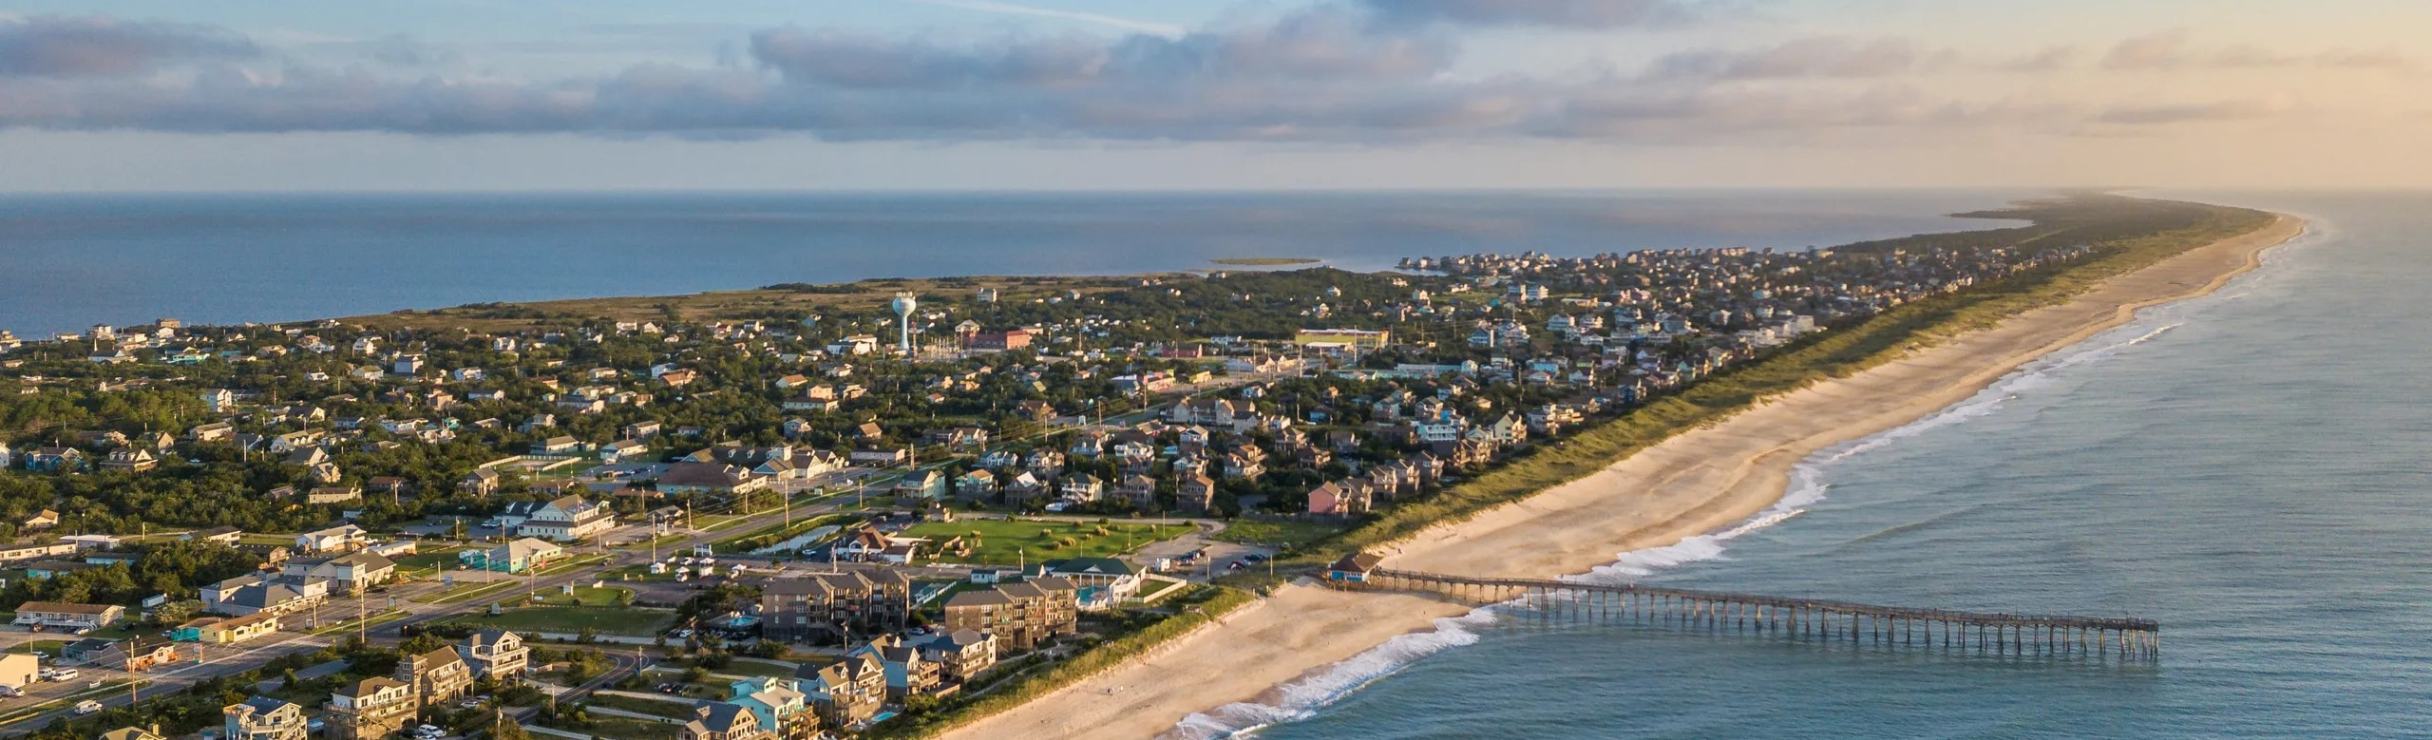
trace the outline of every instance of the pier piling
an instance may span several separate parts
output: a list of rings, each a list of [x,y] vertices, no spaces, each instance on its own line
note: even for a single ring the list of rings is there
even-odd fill
[[[1804,640],[1847,639],[1851,644],[1884,647],[1936,647],[2021,657],[2030,655],[2153,660],[2159,655],[2159,625],[2152,620],[1953,611],[1624,584],[1603,585],[1552,580],[1481,578],[1379,568],[1354,581],[1330,581],[1343,589],[1427,592],[1478,603],[1519,603],[1543,625],[1560,621],[1643,624],[1712,632],[1756,633]]]

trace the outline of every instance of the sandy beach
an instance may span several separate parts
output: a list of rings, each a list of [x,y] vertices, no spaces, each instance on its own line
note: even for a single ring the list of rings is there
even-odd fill
[[[2117,277],[2063,304],[2037,309],[1849,377],[1824,382],[1779,397],[1714,425],[1682,434],[1577,480],[1462,522],[1425,531],[1388,556],[1388,567],[1475,575],[1544,577],[1581,572],[1612,562],[1620,552],[1660,546],[1737,523],[1769,507],[1784,494],[1793,465],[1819,450],[1900,426],[1961,401],[2025,363],[2128,321],[2138,308],[2209,293],[2259,263],[2261,253],[2302,233],[2304,221],[2283,215],[2263,229],[2194,249],[2140,271]],[[1415,596],[1341,593],[1318,587],[1292,586],[1134,662],[950,734],[959,738],[1143,738],[1167,733],[1187,714],[1243,701],[1274,702],[1276,687],[1469,608]]]

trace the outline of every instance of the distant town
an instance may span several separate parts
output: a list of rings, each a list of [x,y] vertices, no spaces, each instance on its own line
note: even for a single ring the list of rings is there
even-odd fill
[[[0,634],[0,726],[37,737],[432,738],[456,735],[756,739],[902,735],[971,705],[1020,698],[1031,680],[1176,621],[1199,618],[1345,530],[1711,376],[1904,304],[2090,255],[2085,244],[2023,240],[1998,230],[1802,250],[1696,249],[1559,257],[1533,253],[1408,257],[1392,272],[1242,270],[1139,277],[770,286],[782,304],[678,296],[622,317],[512,304],[284,325],[189,326],[173,319],[51,337],[0,336],[0,601],[14,627]]]

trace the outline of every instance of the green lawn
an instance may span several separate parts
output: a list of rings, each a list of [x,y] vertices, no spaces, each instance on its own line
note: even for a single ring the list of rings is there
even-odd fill
[[[498,616],[480,615],[465,623],[518,631],[542,631],[576,633],[587,627],[605,634],[640,636],[654,635],[668,628],[675,620],[674,612],[670,610],[629,607],[603,607],[585,606],[547,607],[510,608]]]
[[[1295,548],[1332,536],[1342,531],[1344,527],[1332,523],[1296,521],[1256,521],[1244,519],[1235,521],[1212,537],[1217,540],[1240,543]]]
[[[632,593],[630,589],[615,587],[576,586],[571,595],[555,590],[542,592],[537,599],[540,604],[561,606],[614,607],[621,606],[620,594]]]
[[[35,640],[18,644],[8,648],[6,652],[26,654],[40,652],[55,656],[59,655],[61,650],[68,642],[57,640]]]
[[[460,546],[442,546],[434,549],[423,549],[414,554],[392,558],[401,569],[419,571],[429,570],[435,565],[452,568],[458,561],[458,553],[466,549]]]
[[[957,558],[945,553],[937,554],[940,560],[996,564],[1010,564],[1076,557],[1102,557],[1120,555],[1151,543],[1186,534],[1194,529],[1190,524],[1171,524],[1160,527],[1152,523],[1117,521],[1104,525],[1088,522],[971,519],[952,522],[925,522],[905,530],[905,536],[930,538],[938,543],[955,536],[969,537],[976,531],[979,537],[970,558]]]
[[[791,665],[779,665],[749,660],[731,660],[726,667],[713,671],[713,673],[743,676],[760,676],[790,678],[795,675],[796,668]]]
[[[586,700],[588,704],[613,708],[628,711],[677,718],[690,718],[693,712],[693,703],[672,697],[668,700],[653,700],[617,695],[597,694]]]

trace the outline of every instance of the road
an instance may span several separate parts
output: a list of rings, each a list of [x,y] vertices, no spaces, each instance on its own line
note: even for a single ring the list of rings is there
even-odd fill
[[[240,648],[205,648],[200,660],[146,672],[139,679],[149,682],[134,690],[96,699],[106,706],[115,707],[184,691],[200,681],[255,669],[282,655],[325,649],[344,636],[346,630],[323,634],[283,631]],[[855,489],[839,488],[820,492],[788,491],[791,505],[773,507],[718,524],[716,529],[685,529],[676,541],[659,543],[657,553],[675,553],[783,523],[846,509],[861,499]],[[492,596],[453,603],[428,603],[414,599],[441,590],[440,583],[426,580],[392,587],[380,595],[405,614],[363,631],[375,642],[397,641],[403,627],[432,623],[478,610],[516,591],[510,587]],[[603,562],[530,578],[525,586],[531,593],[601,580],[609,570],[650,563],[650,552],[593,545],[568,548],[575,558],[605,555]],[[1091,427],[1125,426],[1152,418],[1163,405],[1203,392],[1222,390],[1278,377],[1270,374],[1219,377],[1202,384],[1184,386],[1136,410],[1104,418]],[[37,684],[26,699],[10,700],[9,705],[29,705],[78,692],[84,683]],[[859,484],[878,490],[907,472],[948,466],[953,460],[942,459],[892,474],[856,469]],[[0,736],[23,735],[73,711],[65,707],[44,712],[0,728]],[[83,681],[128,679],[123,670],[84,668]],[[612,671],[574,690],[578,696],[607,684],[619,671]],[[344,618],[347,604],[339,597],[322,608]],[[637,658],[608,651],[625,671],[639,668],[622,664]],[[1000,440],[989,448],[1001,448],[1022,440]],[[363,609],[379,614],[366,603]]]

